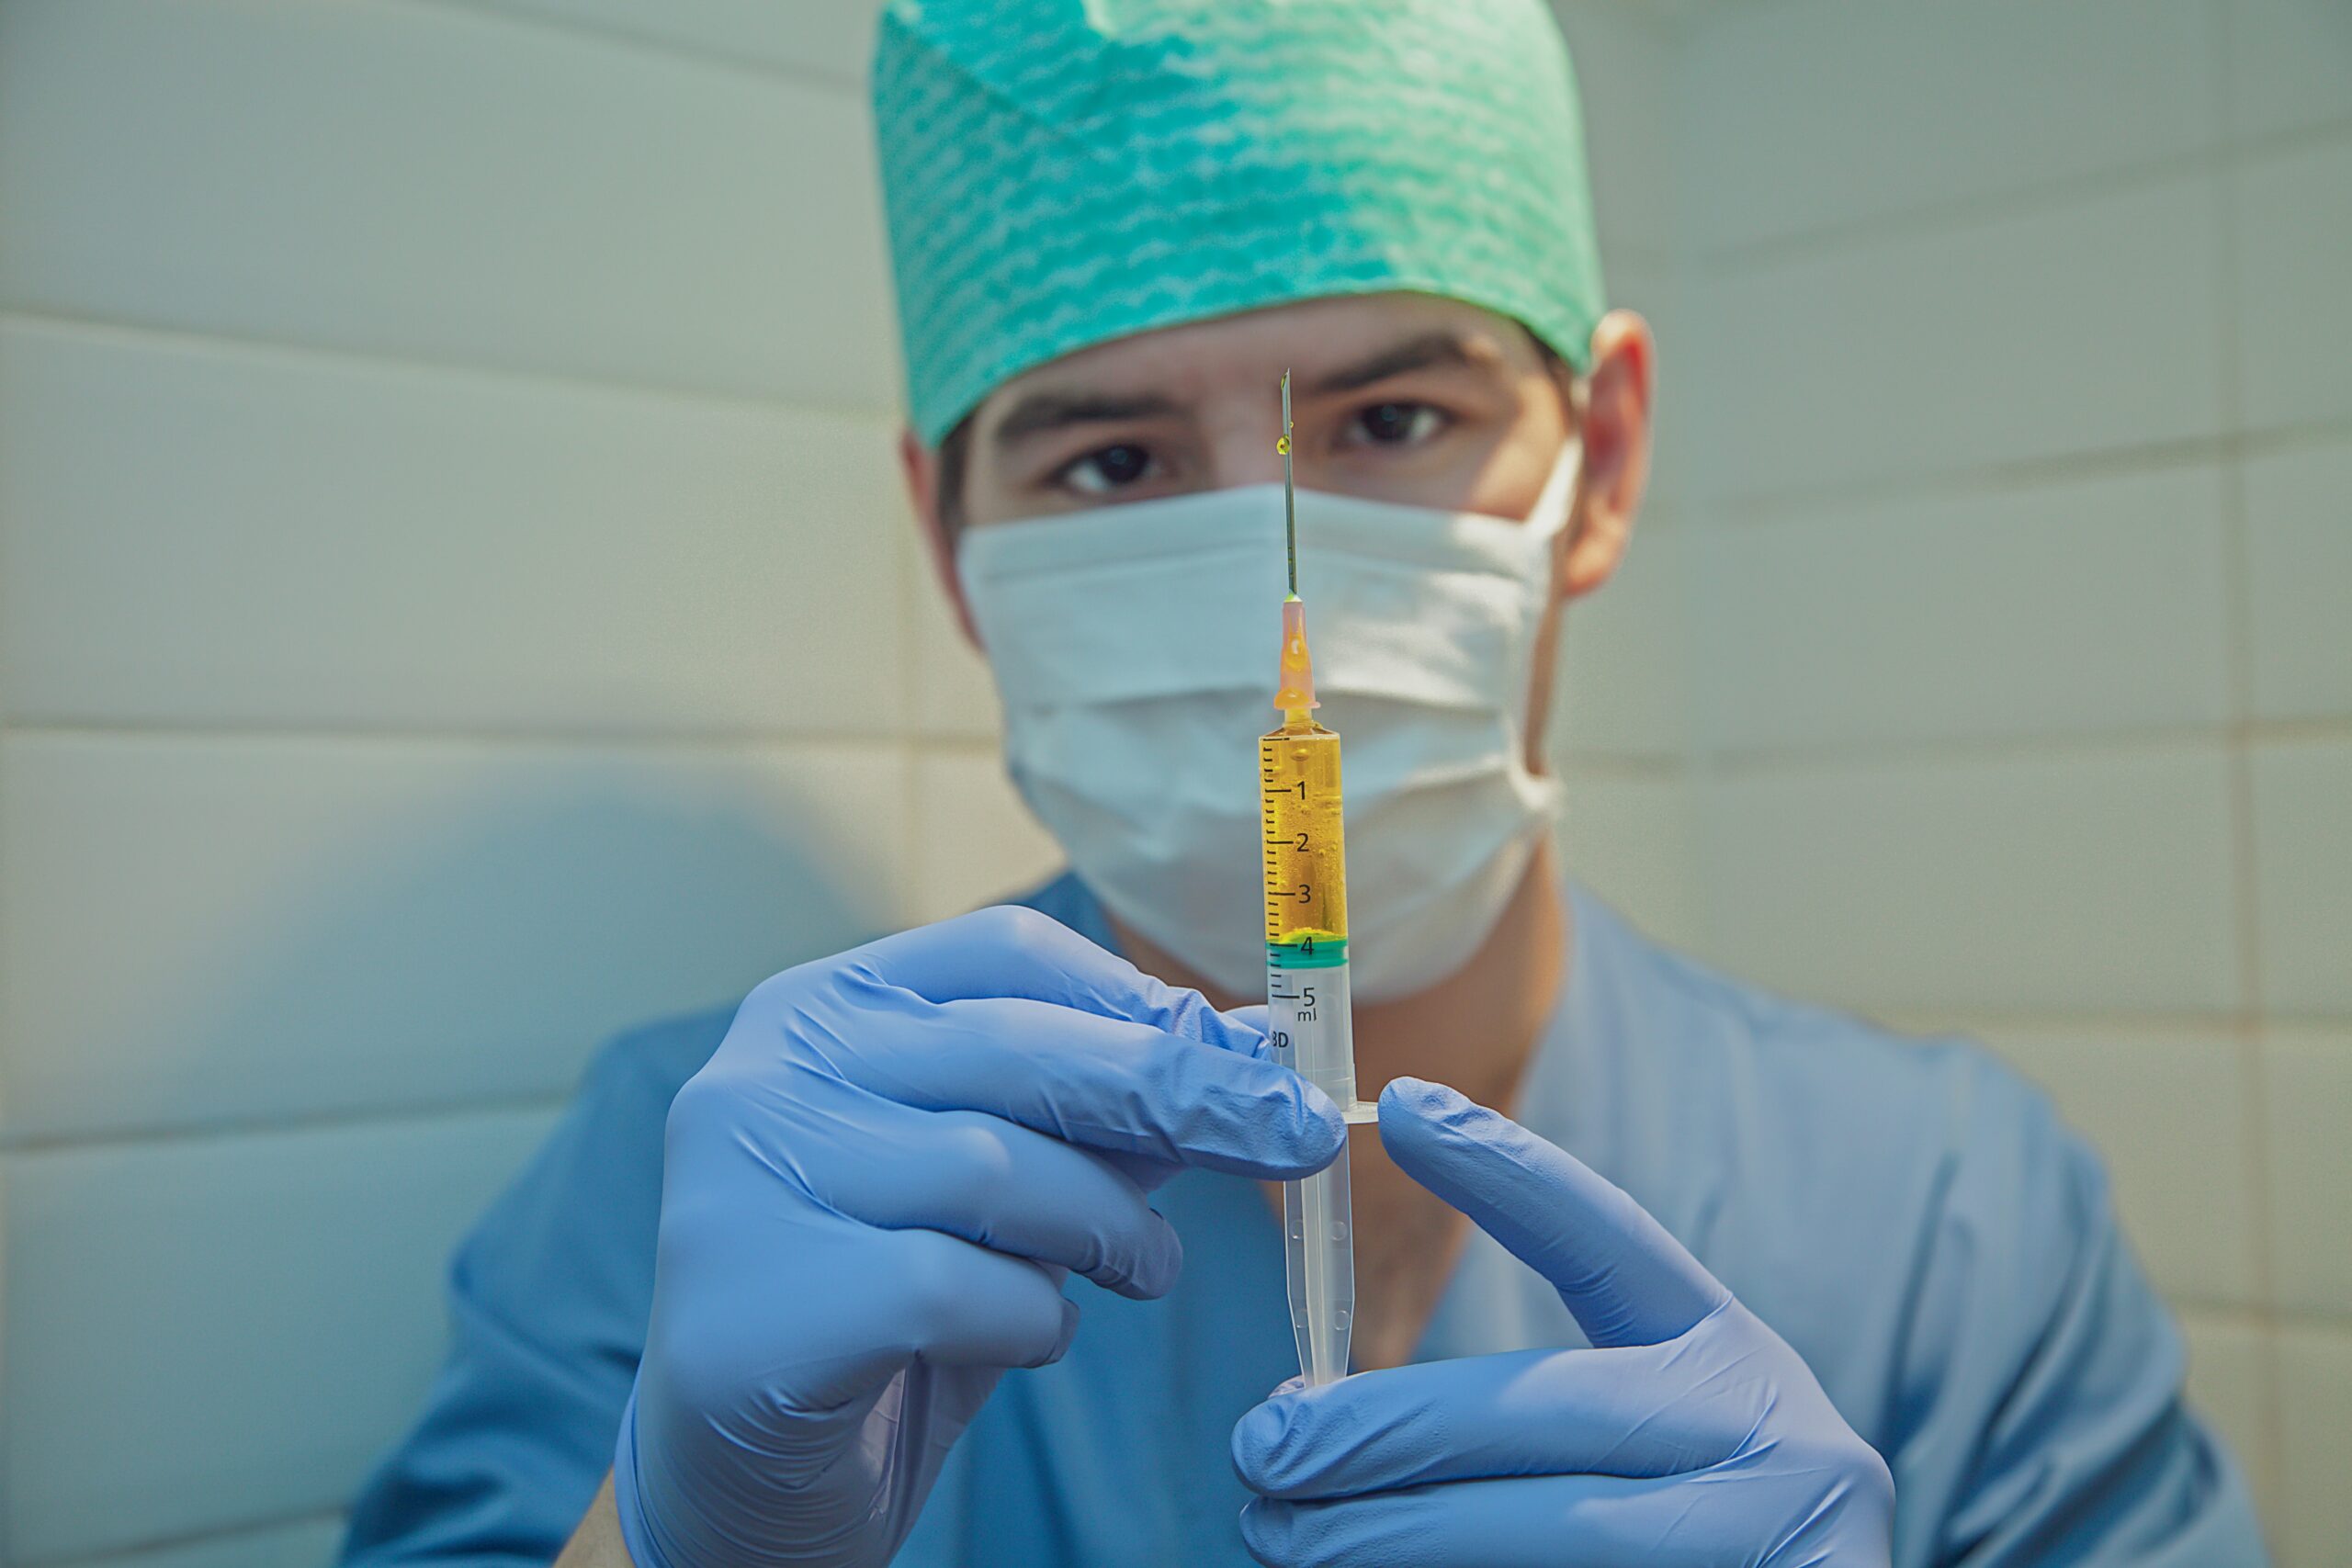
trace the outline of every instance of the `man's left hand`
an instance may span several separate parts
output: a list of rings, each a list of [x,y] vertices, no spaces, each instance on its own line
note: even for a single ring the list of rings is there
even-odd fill
[[[1273,1568],[1346,1563],[1354,1568],[1596,1568],[1815,1564],[1877,1568],[1890,1562],[1894,1489],[1885,1461],[1845,1423],[1799,1355],[1742,1304],[1632,1198],[1559,1148],[1443,1087],[1408,1077],[1392,1082],[1379,1101],[1383,1142],[1401,1169],[1469,1217],[1556,1287],[1593,1348],[1507,1353],[1364,1372],[1314,1390],[1287,1385],[1237,1423],[1232,1450],[1240,1478],[1256,1493],[1240,1521],[1251,1553]]]

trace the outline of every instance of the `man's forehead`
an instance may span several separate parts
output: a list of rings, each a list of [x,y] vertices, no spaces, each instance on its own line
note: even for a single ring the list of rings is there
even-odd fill
[[[1100,417],[1139,417],[1183,411],[1265,384],[1285,368],[1304,394],[1350,390],[1406,371],[1448,366],[1509,376],[1536,367],[1533,340],[1509,319],[1469,304],[1423,296],[1387,294],[1303,301],[1154,331],[1090,346],[1023,374],[995,389],[978,412],[975,427],[1007,439],[1078,406],[1098,410]]]

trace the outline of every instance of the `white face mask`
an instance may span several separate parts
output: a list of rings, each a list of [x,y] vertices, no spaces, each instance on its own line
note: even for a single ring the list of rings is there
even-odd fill
[[[1003,702],[1008,771],[1029,807],[1066,849],[1076,873],[1118,919],[1231,995],[1257,995],[1264,975],[1256,740],[1280,722],[1272,706],[1284,581],[1281,485],[1260,484],[970,530],[959,544],[958,570]],[[1299,571],[1323,723],[1343,737],[1352,989],[1369,1001],[1412,994],[1459,969],[1492,929],[1558,806],[1558,784],[1524,764],[1534,638],[1549,600],[1554,543],[1570,512],[1579,448],[1569,444],[1525,524],[1304,491],[1296,495]]]

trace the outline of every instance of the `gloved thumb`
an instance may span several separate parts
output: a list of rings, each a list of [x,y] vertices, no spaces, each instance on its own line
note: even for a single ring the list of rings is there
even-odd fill
[[[1472,1220],[1554,1285],[1594,1347],[1648,1345],[1678,1337],[1726,1301],[1730,1293],[1636,1201],[1565,1151],[1442,1085],[1402,1077],[1388,1084],[1379,1100],[1382,1142],[1401,1170]]]

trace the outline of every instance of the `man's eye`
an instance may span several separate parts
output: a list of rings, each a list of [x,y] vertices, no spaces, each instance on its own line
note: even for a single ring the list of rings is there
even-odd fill
[[[1136,444],[1117,443],[1089,453],[1068,464],[1058,477],[1061,482],[1077,492],[1102,495],[1134,484],[1152,474],[1156,467],[1150,450]]]
[[[1383,446],[1399,446],[1414,445],[1430,438],[1442,428],[1446,417],[1440,410],[1424,402],[1396,401],[1373,404],[1356,413],[1348,433],[1352,444]]]

